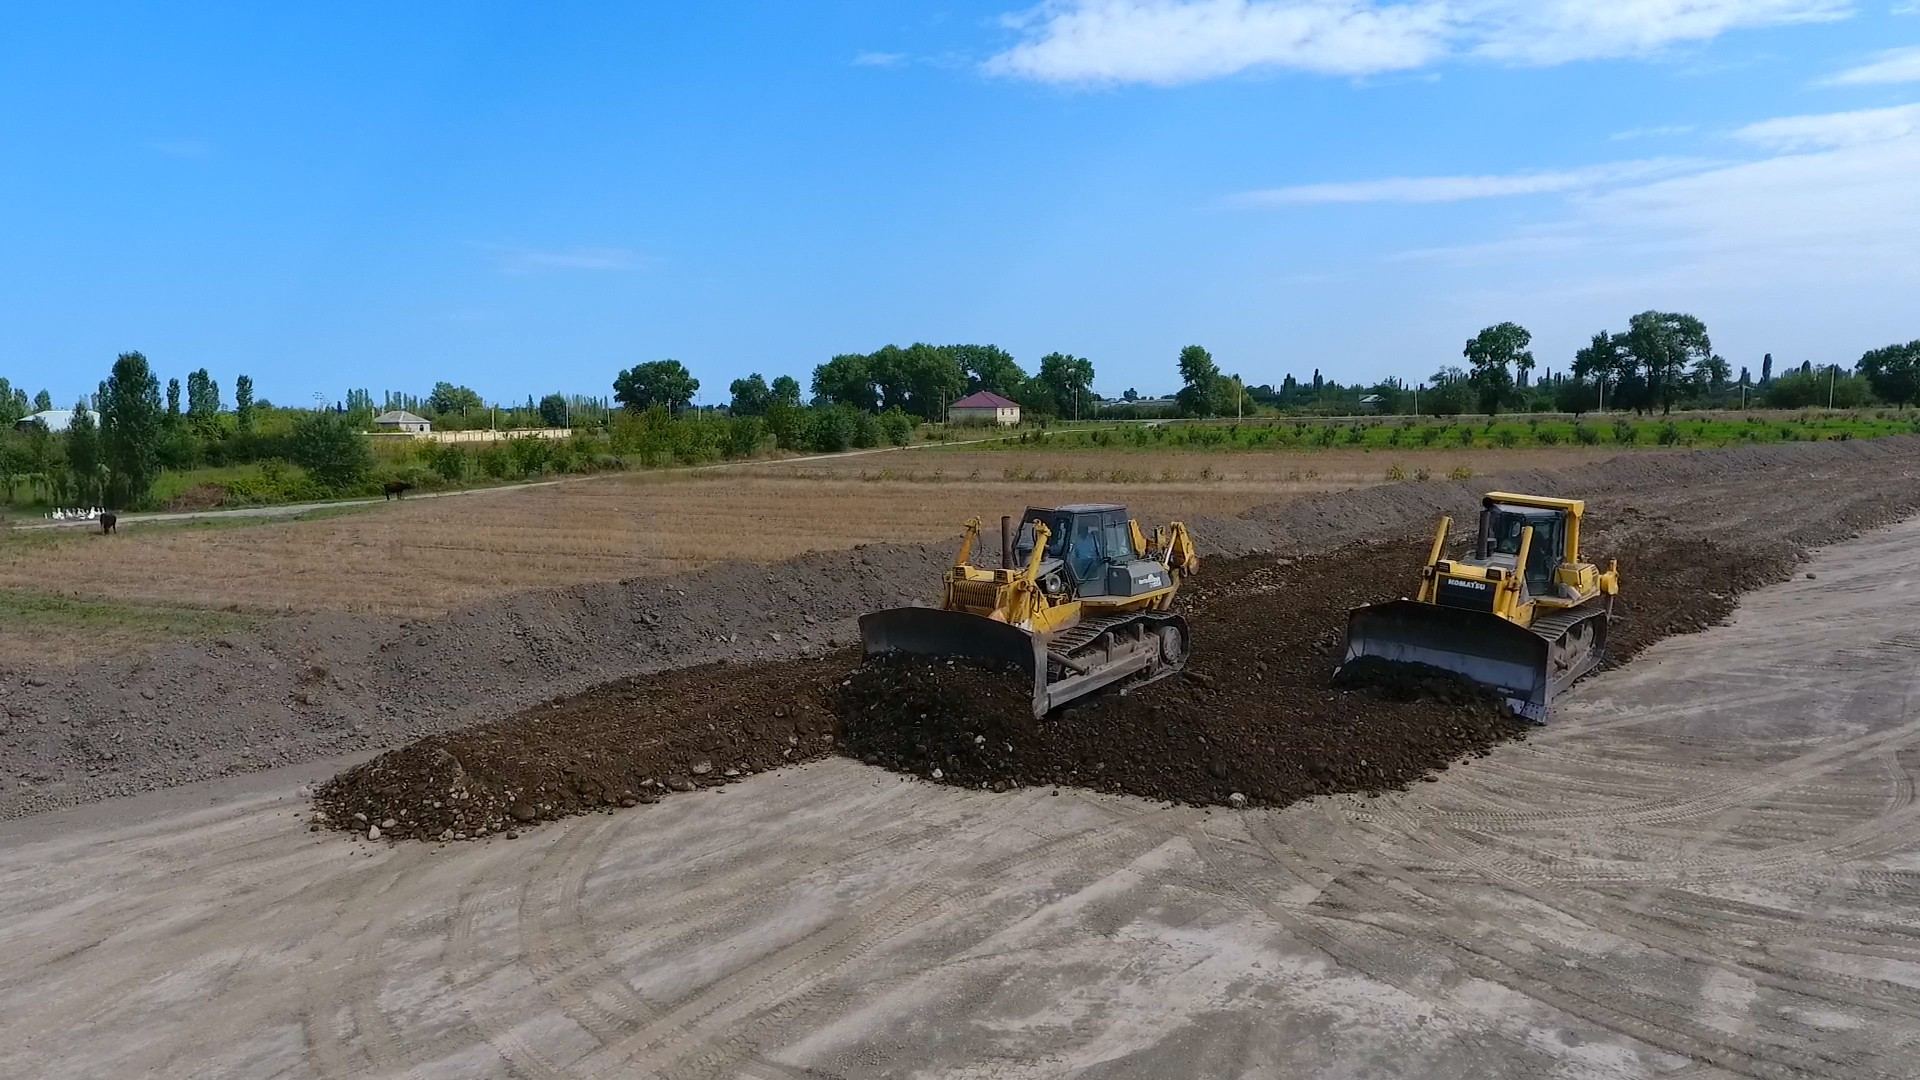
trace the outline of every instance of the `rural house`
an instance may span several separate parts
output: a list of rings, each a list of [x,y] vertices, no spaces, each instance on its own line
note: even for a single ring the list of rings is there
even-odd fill
[[[957,424],[995,424],[1009,426],[1020,424],[1020,406],[1015,402],[989,391],[982,390],[955,401],[948,409],[948,421]]]
[[[413,433],[426,433],[431,431],[431,423],[425,418],[404,410],[395,410],[383,413],[373,419],[373,425],[376,430],[384,432]]]
[[[56,434],[64,432],[68,429],[75,414],[72,410],[56,409],[42,411],[23,417],[14,423],[15,429],[24,432],[29,430],[36,423],[44,425],[48,432]]]

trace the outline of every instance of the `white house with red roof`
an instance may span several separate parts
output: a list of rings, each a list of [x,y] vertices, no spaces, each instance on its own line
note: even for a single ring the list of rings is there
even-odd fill
[[[1020,424],[1020,407],[1017,403],[990,391],[982,390],[955,401],[948,409],[948,421],[955,424],[967,424],[1012,426]]]

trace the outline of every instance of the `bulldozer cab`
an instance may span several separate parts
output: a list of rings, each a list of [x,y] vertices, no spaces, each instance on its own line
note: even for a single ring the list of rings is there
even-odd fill
[[[1566,537],[1566,513],[1562,510],[1490,502],[1483,508],[1477,556],[1481,562],[1511,566],[1520,554],[1524,529],[1534,529],[1526,567],[1514,569],[1523,573],[1528,594],[1535,596],[1553,596],[1557,594],[1556,576],[1564,556]]]
[[[1049,532],[1044,558],[1059,559],[1078,596],[1099,596],[1108,594],[1111,565],[1128,563],[1139,555],[1133,549],[1131,524],[1125,508],[1116,504],[1074,504],[1053,508],[1028,507],[1014,542],[1015,563],[1024,564],[1032,554],[1036,532],[1034,522],[1046,522]]]

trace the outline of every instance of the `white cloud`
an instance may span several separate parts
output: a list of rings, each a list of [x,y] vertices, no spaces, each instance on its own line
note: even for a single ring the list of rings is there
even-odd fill
[[[1496,60],[1545,65],[1579,60],[1645,55],[1673,45],[1708,41],[1734,30],[1837,20],[1847,17],[1853,8],[1849,0],[1615,0],[1603,4],[1588,0],[1490,0],[1480,6],[1474,53]]]
[[[1920,103],[1894,107],[1777,118],[1750,124],[1735,131],[1734,136],[1743,141],[1781,152],[1790,152],[1847,147],[1909,138],[1920,132]]]
[[[908,58],[906,54],[893,52],[864,51],[855,55],[852,61],[853,66],[889,68],[899,66],[905,63]]]
[[[1046,82],[1180,84],[1266,68],[1357,76],[1424,67],[1452,55],[1470,55],[1517,64],[1551,64],[1583,59],[1641,55],[1675,44],[1706,41],[1733,30],[1838,19],[1851,13],[1851,0],[1618,0],[1602,5],[1589,0],[1052,0],[1006,21],[1024,40],[986,61],[989,73]]]
[[[1705,167],[1703,162],[1685,159],[1650,159],[1558,170],[1482,175],[1392,178],[1360,181],[1305,184],[1248,192],[1232,197],[1233,203],[1245,206],[1267,206],[1345,203],[1398,203],[1421,204],[1574,192],[1668,176]]]
[[[633,269],[642,263],[642,256],[630,249],[614,247],[573,247],[561,249],[536,249],[491,247],[498,269],[508,274],[528,274],[559,271],[613,271]]]
[[[1655,125],[1616,132],[1609,136],[1611,141],[1625,141],[1649,138],[1669,137],[1690,134],[1697,129],[1692,125]]]
[[[1920,82],[1920,45],[1884,51],[1867,63],[1838,73],[1821,81],[1821,85],[1863,85]]]
[[[1175,84],[1229,75],[1255,68],[1288,68],[1328,74],[1359,75],[1424,67],[1446,51],[1447,22],[1444,6],[1433,1],[1380,5],[1368,0],[1057,0],[1009,21],[1024,32],[1027,40],[987,61],[988,72],[1046,82]]]

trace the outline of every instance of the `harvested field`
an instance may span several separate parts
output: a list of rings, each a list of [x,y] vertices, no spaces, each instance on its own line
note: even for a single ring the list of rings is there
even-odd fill
[[[1547,469],[1597,457],[1592,450],[1265,453],[1259,454],[1019,453],[930,449],[783,465],[760,465],[692,472],[630,474],[463,498],[414,500],[300,521],[249,519],[167,526],[126,524],[118,538],[84,533],[0,535],[0,587],[49,598],[107,600],[262,617],[334,612],[426,618],[518,590],[681,574],[728,561],[770,562],[872,542],[951,542],[967,515],[995,518],[1032,502],[1109,499],[1127,502],[1145,519],[1228,517],[1277,499],[1382,484],[1395,465],[1411,480],[1423,468],[1437,478],[1463,466],[1479,473],[1520,464]],[[39,649],[24,635],[0,642],[0,664],[22,665],[54,659],[75,662],[120,651],[130,638],[97,648]],[[171,639],[158,627],[144,641]]]
[[[747,663],[822,654],[855,641],[854,617],[865,610],[927,600],[950,549],[941,545],[882,545],[810,555],[773,567],[733,563],[709,567],[663,585],[655,579],[529,592],[467,607],[441,619],[375,620],[330,614],[281,621],[198,646],[169,646],[77,670],[40,668],[6,673],[5,734],[0,739],[0,817],[277,765],[387,748],[505,715],[624,678],[709,662]],[[1696,592],[1721,592],[1725,561],[1697,546],[1705,539],[1781,571],[1807,547],[1832,542],[1920,510],[1920,439],[1903,438],[1665,455],[1641,454],[1561,471],[1526,471],[1456,483],[1406,484],[1304,497],[1194,524],[1212,568],[1234,555],[1262,552],[1293,556],[1328,552],[1372,539],[1413,543],[1441,510],[1465,514],[1489,486],[1583,495],[1593,502],[1594,550],[1635,558],[1634,537],[1658,538],[1680,558]],[[1718,616],[1691,610],[1675,616],[1685,623],[1708,623]],[[1405,582],[1382,580],[1382,593],[1403,591]]]

